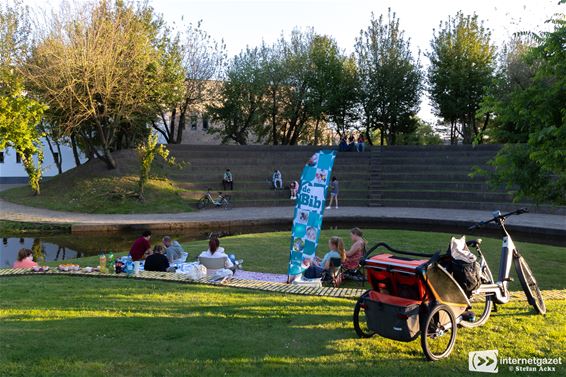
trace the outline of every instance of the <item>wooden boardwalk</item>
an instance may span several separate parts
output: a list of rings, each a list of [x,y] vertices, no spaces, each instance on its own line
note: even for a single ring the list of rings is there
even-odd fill
[[[187,279],[184,275],[173,273],[141,271],[138,276],[128,278],[126,274],[105,274],[97,272],[86,273],[82,271],[72,272],[63,272],[55,270],[50,270],[47,272],[33,272],[28,269],[0,269],[0,277],[8,277],[38,275],[49,275],[124,279],[167,281],[188,284],[199,284],[204,285],[230,287],[288,294],[331,297],[357,299],[367,289],[353,288],[313,287],[255,280],[249,280],[234,278],[228,278],[221,281],[212,281],[207,277],[197,280],[193,280]],[[542,292],[545,299],[550,300],[561,300],[566,299],[566,290],[546,290]],[[513,299],[525,300],[525,294],[521,291],[515,291],[510,293]]]

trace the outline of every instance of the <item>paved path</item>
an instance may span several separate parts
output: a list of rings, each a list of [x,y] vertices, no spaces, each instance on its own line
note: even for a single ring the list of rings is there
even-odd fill
[[[11,203],[0,199],[0,220],[57,223],[86,224],[160,224],[166,222],[200,222],[246,220],[275,220],[290,221],[293,214],[293,207],[269,207],[235,208],[231,210],[213,209],[185,213],[167,214],[91,214],[57,211],[32,207]],[[483,220],[490,217],[490,213],[486,211],[451,209],[415,208],[389,207],[341,207],[343,208],[326,210],[325,215],[326,220],[346,219],[356,220],[361,222],[379,219],[386,221],[396,219],[402,219],[415,222],[439,221],[464,225]],[[523,215],[510,217],[507,224],[519,227],[534,228],[543,228],[561,231],[566,235],[566,216],[530,213]]]

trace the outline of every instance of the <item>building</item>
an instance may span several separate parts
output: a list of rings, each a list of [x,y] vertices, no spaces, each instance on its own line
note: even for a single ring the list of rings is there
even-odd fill
[[[27,182],[27,175],[20,157],[14,148],[7,148],[0,152],[0,183],[23,183]],[[66,171],[76,166],[71,147],[64,144],[60,145],[61,154],[56,153],[56,157],[52,154],[45,139],[42,139],[43,150],[44,154],[44,159],[42,167],[44,177],[51,177],[58,174],[57,166],[55,162],[55,158],[59,158],[62,164],[62,170]],[[81,163],[87,159],[81,154]],[[36,157],[33,158],[37,161]]]

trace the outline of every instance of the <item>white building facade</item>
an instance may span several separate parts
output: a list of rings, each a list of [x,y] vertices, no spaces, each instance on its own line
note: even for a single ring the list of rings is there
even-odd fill
[[[11,148],[7,148],[0,152],[0,183],[22,183],[27,182],[27,175],[22,162],[15,149]],[[55,157],[59,158],[62,163],[62,168],[63,172],[76,167],[71,146],[63,144],[60,145],[61,154],[54,157],[49,148],[45,139],[42,140],[44,159],[42,167],[43,177],[51,177],[58,174],[57,166],[55,162]],[[79,152],[81,163],[86,161],[85,156]],[[34,157],[34,158],[37,163],[37,157]]]

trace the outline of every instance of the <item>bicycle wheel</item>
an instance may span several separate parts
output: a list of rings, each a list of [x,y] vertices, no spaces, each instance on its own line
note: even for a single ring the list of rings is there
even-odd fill
[[[486,323],[491,313],[493,305],[493,294],[486,294],[482,296],[480,295],[475,295],[471,297],[472,305],[473,310],[474,301],[478,303],[478,307],[482,306],[483,308],[481,315],[473,322],[463,320],[458,324],[465,328],[471,328],[480,326]],[[493,284],[493,279],[492,274],[487,264],[482,269],[482,284]]]
[[[356,334],[361,338],[369,338],[373,336],[375,332],[369,329],[367,325],[366,314],[366,308],[364,302],[365,298],[369,295],[369,291],[366,291],[357,301],[354,309],[353,318],[353,323]]]
[[[232,205],[230,197],[227,197],[223,198],[222,204],[225,210],[228,210],[232,208]]]
[[[199,201],[197,204],[197,208],[200,209],[202,209],[206,207],[210,204],[210,200],[205,196],[203,196]]]
[[[454,346],[457,332],[457,326],[455,316],[449,306],[441,304],[435,306],[428,315],[421,328],[421,345],[426,358],[430,361],[436,361],[449,356]]]
[[[546,314],[546,307],[540,290],[532,272],[525,259],[520,255],[514,257],[514,263],[520,283],[530,305],[532,305],[536,312],[542,315]]]

